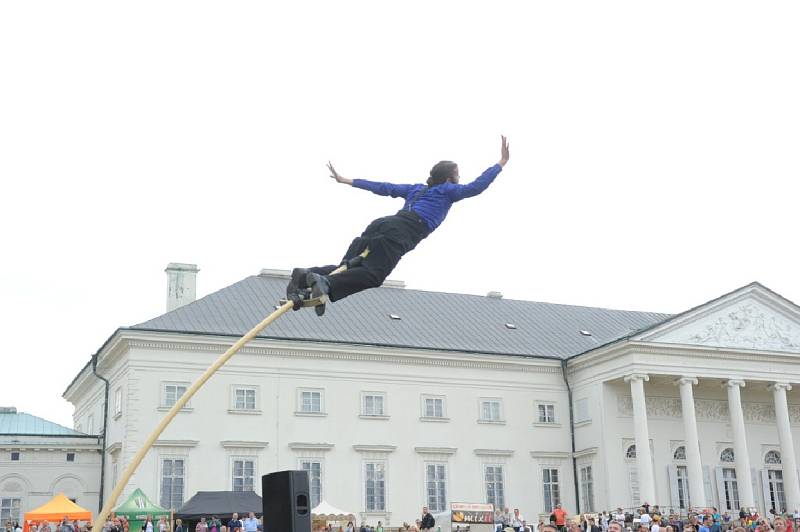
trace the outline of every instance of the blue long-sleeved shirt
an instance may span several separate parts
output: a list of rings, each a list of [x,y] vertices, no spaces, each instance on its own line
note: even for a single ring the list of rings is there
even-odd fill
[[[453,203],[479,194],[485,190],[502,170],[500,164],[496,164],[486,170],[476,179],[470,183],[464,185],[447,182],[430,188],[419,196],[411,208],[425,223],[431,231],[435,230],[445,219]],[[382,196],[401,197],[405,198],[404,210],[408,210],[409,203],[425,184],[397,184],[377,182],[361,179],[353,179],[353,186]]]

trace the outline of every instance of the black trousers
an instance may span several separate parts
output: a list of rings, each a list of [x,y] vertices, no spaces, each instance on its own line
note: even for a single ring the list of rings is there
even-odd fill
[[[330,287],[330,301],[336,301],[363,290],[380,286],[396,266],[404,254],[414,249],[419,242],[428,236],[430,232],[427,226],[417,214],[409,211],[401,211],[396,214],[377,219],[370,223],[361,235],[353,240],[343,258],[342,263],[363,253],[364,249],[369,248],[369,253],[359,266],[329,277]],[[328,276],[338,265],[309,268],[309,271]]]

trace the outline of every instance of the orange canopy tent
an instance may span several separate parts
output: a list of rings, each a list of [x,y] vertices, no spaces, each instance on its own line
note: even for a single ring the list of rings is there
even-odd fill
[[[47,521],[53,524],[58,524],[66,517],[73,521],[79,520],[88,522],[92,520],[92,513],[76,504],[66,497],[63,493],[60,493],[43,505],[29,512],[26,512],[24,516],[24,532],[28,532],[31,524]]]

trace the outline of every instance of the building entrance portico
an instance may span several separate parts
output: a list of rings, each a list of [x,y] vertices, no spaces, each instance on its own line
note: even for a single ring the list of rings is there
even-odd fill
[[[787,383],[714,378],[701,378],[683,375],[649,374],[638,372],[603,382],[603,401],[610,421],[604,428],[604,441],[608,450],[621,447],[612,440],[622,441],[624,447],[617,456],[607,453],[606,467],[609,472],[609,493],[633,508],[646,502],[677,510],[692,507],[714,507],[737,513],[742,508],[755,508],[763,512],[773,508],[793,509],[800,506],[798,473],[791,420],[800,421],[800,396],[794,398]],[[615,483],[628,483],[625,489]]]

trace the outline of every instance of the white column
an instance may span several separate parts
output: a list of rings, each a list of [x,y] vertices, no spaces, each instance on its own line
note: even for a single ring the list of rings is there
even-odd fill
[[[689,480],[689,495],[692,507],[707,507],[704,489],[703,473],[702,469],[693,392],[693,386],[697,384],[698,380],[692,377],[683,377],[675,381],[680,388],[683,424],[684,424],[686,457]]]
[[[752,486],[750,463],[746,439],[746,434],[741,399],[740,389],[746,385],[743,380],[729,380],[723,384],[727,389],[728,403],[734,442],[735,466],[738,491],[741,506],[745,508],[755,508],[755,501]]]
[[[656,505],[656,498],[654,478],[650,448],[646,408],[646,402],[643,383],[649,380],[649,376],[642,374],[634,374],[627,376],[624,380],[630,383],[633,408],[633,418],[637,460],[637,469],[641,501],[633,501],[638,504],[646,502]]]
[[[781,459],[783,471],[783,479],[786,498],[787,510],[791,511],[800,508],[800,484],[798,480],[796,456],[794,449],[786,392],[792,389],[791,385],[787,383],[775,383],[770,387],[773,392],[777,425],[781,450]]]

